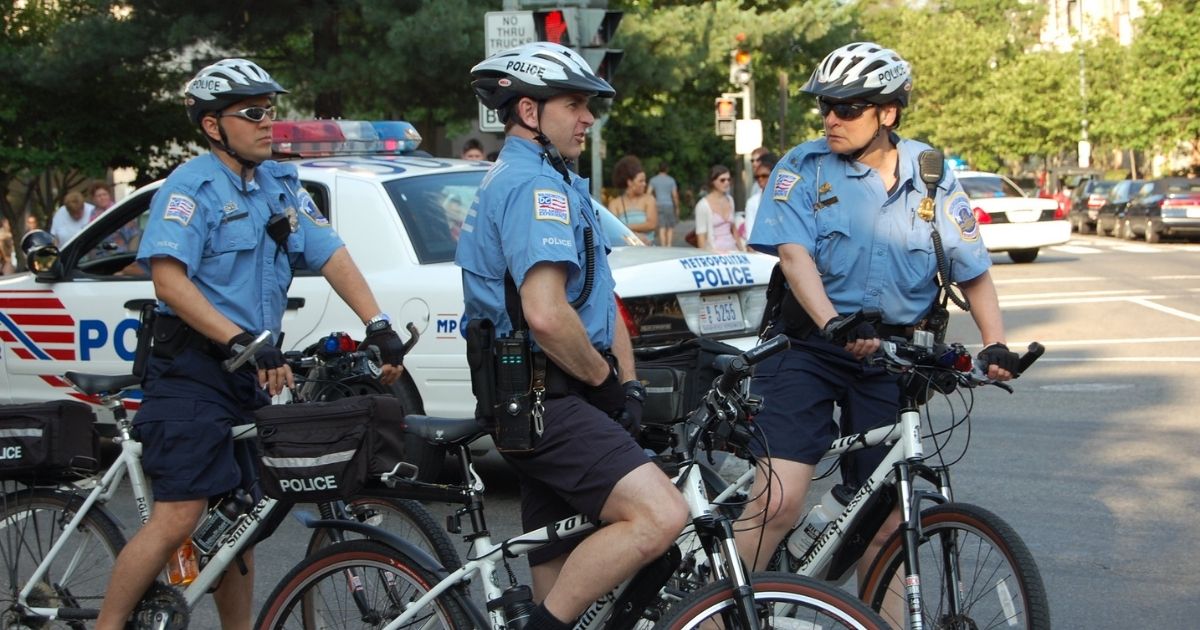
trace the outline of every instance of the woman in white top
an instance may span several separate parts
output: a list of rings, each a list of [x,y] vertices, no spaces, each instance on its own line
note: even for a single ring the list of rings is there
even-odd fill
[[[722,165],[716,165],[711,168],[708,183],[708,193],[695,205],[695,231],[698,248],[721,252],[744,249],[744,242],[738,237],[735,224],[733,199],[729,192],[731,188],[731,177],[729,169]]]

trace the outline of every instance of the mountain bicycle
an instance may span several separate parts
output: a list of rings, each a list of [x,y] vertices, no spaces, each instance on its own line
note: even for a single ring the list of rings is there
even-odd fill
[[[902,521],[860,580],[859,597],[896,627],[963,629],[999,627],[1041,629],[1050,627],[1049,605],[1039,571],[1028,548],[1012,528],[991,510],[954,500],[949,469],[962,455],[947,464],[941,451],[955,427],[969,423],[973,388],[989,384],[1013,392],[1008,384],[987,379],[986,371],[961,344],[934,343],[931,334],[916,330],[911,340],[896,338],[882,341],[880,352],[868,361],[901,375],[902,404],[895,423],[834,440],[822,461],[833,461],[850,452],[878,445],[891,445],[891,450],[860,487],[841,493],[847,498],[844,508],[823,529],[809,533],[810,542],[801,553],[793,553],[788,544],[804,521],[794,527],[775,551],[768,567],[837,583],[845,578],[898,503]],[[923,420],[922,407],[932,395],[948,396],[957,391],[966,405],[966,412],[945,430],[929,432]],[[709,474],[713,506],[738,511],[754,482],[757,467],[753,465],[729,485]],[[1018,375],[1026,370],[1045,350],[1035,341],[1020,359]],[[933,440],[936,452],[926,454],[923,438]],[[923,479],[931,488],[917,489]]]
[[[472,468],[468,444],[486,433],[475,421],[407,416],[408,429],[442,446],[458,450],[465,485],[436,485],[385,475],[385,481],[398,491],[464,505],[447,519],[450,532],[461,533],[464,519],[471,525],[463,539],[471,544],[465,565],[448,573],[423,551],[389,541],[358,541],[335,544],[292,568],[269,597],[255,626],[261,630],[288,628],[364,627],[392,629],[406,627],[519,629],[533,606],[530,587],[518,583],[509,562],[554,541],[590,532],[601,525],[579,514],[498,543],[491,542],[483,507],[484,484]],[[693,454],[703,443],[719,440],[745,422],[749,405],[734,393],[736,386],[748,376],[754,363],[786,347],[787,339],[782,337],[738,356],[722,358],[722,372],[703,404],[679,430],[683,456],[666,464],[690,508],[692,519],[686,535],[703,549],[710,583],[696,590],[663,588],[677,575],[682,555],[676,546],[590,606],[578,619],[575,628],[631,628],[638,627],[691,628],[714,621],[727,628],[886,628],[879,617],[847,594],[798,576],[780,573],[746,574],[738,556],[730,520],[711,508]],[[465,583],[477,575],[486,599],[486,613],[472,603]]]
[[[0,505],[0,627],[83,627],[85,621],[96,619],[116,557],[127,542],[117,522],[104,505],[114,497],[123,479],[128,476],[141,524],[148,521],[152,502],[141,463],[142,446],[125,411],[123,400],[141,381],[134,375],[107,376],[68,372],[65,376],[78,391],[95,398],[114,415],[120,452],[104,473],[68,483],[7,482]],[[202,570],[183,591],[157,581],[143,597],[133,614],[135,628],[186,628],[189,612],[264,529],[272,529],[292,505],[264,497],[240,515],[202,560]],[[459,562],[451,541],[419,504],[390,498],[360,497],[346,504],[332,502],[319,506],[332,522],[345,524],[378,523],[388,528],[372,529],[373,536],[400,538],[393,529],[435,551],[448,565]],[[369,369],[368,352],[291,356],[288,361],[303,373],[329,374],[337,368]],[[224,365],[231,371],[249,359],[270,336],[265,332]],[[344,539],[341,528],[326,529],[310,539],[310,550]],[[233,427],[235,440],[254,437],[254,426]],[[320,393],[320,380],[301,384],[310,393]],[[357,378],[361,374],[349,373],[345,378]]]

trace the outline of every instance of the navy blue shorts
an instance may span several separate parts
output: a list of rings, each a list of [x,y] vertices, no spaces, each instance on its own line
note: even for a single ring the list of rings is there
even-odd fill
[[[531,453],[504,454],[505,459],[517,472],[521,483],[522,527],[528,532],[576,514],[582,514],[595,522],[616,483],[633,470],[650,461],[643,450],[618,423],[576,395],[546,400],[544,431]],[[581,540],[577,538],[553,543],[528,555],[530,566],[541,564],[569,552]]]
[[[155,500],[176,501],[208,498],[222,494],[253,479],[254,471],[247,458],[236,454],[231,432],[232,426],[253,423],[253,410],[269,402],[269,397],[258,386],[255,372],[245,369],[231,375],[224,371],[217,360],[203,353],[188,349],[174,359],[150,357],[144,382],[144,400],[134,419],[134,426],[143,446],[142,465],[151,482]]]
[[[753,421],[766,438],[766,444],[753,445],[754,454],[809,464],[817,464],[836,438],[895,422],[899,405],[898,377],[878,367],[869,367],[839,347],[811,337],[804,341],[792,340],[792,348],[768,358],[756,366],[751,385],[751,392],[763,396],[763,408]],[[887,448],[875,447],[854,452],[844,457],[841,464],[843,481],[855,485],[861,484],[886,455]],[[840,409],[840,421],[833,420],[835,403]]]

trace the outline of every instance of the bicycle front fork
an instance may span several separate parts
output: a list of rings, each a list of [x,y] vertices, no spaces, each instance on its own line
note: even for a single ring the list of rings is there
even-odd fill
[[[898,482],[897,487],[902,518],[900,528],[903,541],[905,575],[904,590],[910,630],[921,630],[925,629],[924,608],[922,602],[919,559],[919,547],[924,538],[920,518],[922,501],[930,501],[941,505],[949,500],[949,483],[948,470],[943,469],[933,470],[923,467],[921,473],[928,473],[930,480],[936,479],[939,492],[913,491],[913,466],[904,462],[898,462],[895,467]],[[940,535],[943,571],[946,586],[947,612],[954,619],[962,608],[961,596],[957,585],[961,584],[956,539],[953,531]]]

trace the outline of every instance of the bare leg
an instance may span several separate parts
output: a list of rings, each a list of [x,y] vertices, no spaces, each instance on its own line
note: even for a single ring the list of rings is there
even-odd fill
[[[253,548],[244,553],[243,557],[247,570],[246,575],[242,575],[240,570],[235,564],[226,570],[219,586],[213,593],[213,598],[217,608],[223,630],[249,630],[251,623],[251,608],[253,596],[254,574]]]
[[[156,501],[152,510],[150,520],[129,542],[118,556],[96,626],[97,630],[121,630],[139,600],[163,569],[167,562],[192,532],[206,506],[206,500],[200,499],[185,501]]]
[[[778,545],[801,517],[814,469],[813,465],[778,459],[770,459],[759,462],[756,478],[751,491],[751,501],[743,511],[743,519],[736,524],[736,539],[743,561],[754,570],[764,570]],[[767,470],[773,470],[773,477],[768,488]],[[762,522],[765,514],[768,521]]]
[[[534,571],[535,590],[548,593],[542,603],[558,620],[569,621],[583,612],[589,604],[635,573],[638,569],[664,553],[682,530],[688,515],[687,508],[679,492],[654,464],[647,463],[629,473],[617,483],[601,511],[601,520],[609,524],[593,533],[571,552],[557,573],[557,579],[547,592],[540,578],[548,577],[552,570]]]

